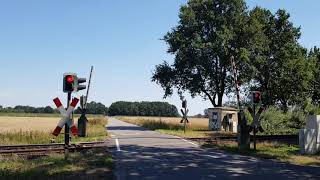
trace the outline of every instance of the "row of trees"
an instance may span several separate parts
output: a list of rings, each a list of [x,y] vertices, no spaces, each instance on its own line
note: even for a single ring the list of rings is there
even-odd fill
[[[39,107],[25,106],[17,105],[19,106],[11,107],[6,107],[0,106],[0,112],[11,113],[58,113],[60,112],[56,109],[53,109],[53,108],[49,106],[43,107]],[[107,114],[108,108],[104,105],[102,103],[98,103],[93,101],[87,104],[87,113],[90,114]],[[80,107],[78,107],[75,111],[76,114],[80,114]]]
[[[177,26],[167,33],[164,37],[164,41],[169,45],[168,52],[176,57],[172,65],[167,62],[157,65],[153,74],[152,80],[160,85],[164,90],[164,97],[171,96],[176,88],[179,94],[187,91],[193,96],[201,96],[205,99],[209,99],[214,107],[222,106],[224,95],[233,96],[235,90],[233,80],[230,58],[234,56],[238,72],[238,78],[243,95],[252,90],[260,90],[263,94],[263,103],[268,106],[275,105],[286,111],[291,106],[303,104],[306,99],[311,99],[312,103],[319,104],[320,100],[320,49],[315,47],[309,51],[298,42],[301,35],[300,27],[295,26],[290,20],[290,14],[283,10],[279,10],[275,13],[257,6],[249,11],[244,0],[189,0],[187,4],[181,7],[179,15],[180,20]]]
[[[27,106],[17,105],[19,106],[11,107],[6,107],[0,106],[0,112],[11,113],[58,113],[58,111],[49,106],[43,107],[37,107]]]
[[[104,114],[104,115],[108,114],[108,109],[104,104],[100,103],[98,103],[93,101],[89,103],[88,103],[86,107],[86,113],[89,114]],[[76,114],[80,114],[81,112],[81,110],[79,106],[75,111]]]
[[[142,116],[161,116],[172,117],[179,116],[178,110],[175,106],[170,104],[166,102],[135,102],[117,101],[119,102],[112,103],[110,107],[109,106],[108,114],[112,116],[117,115]]]
[[[117,115],[143,116],[165,116],[172,117],[179,116],[179,114],[176,107],[166,102],[129,102],[121,101],[113,103],[108,109],[104,104],[97,102],[93,101],[87,104],[87,109],[86,114],[97,114],[112,115],[110,116]],[[59,111],[49,106],[43,107],[39,107],[23,106],[19,105],[14,107],[5,107],[0,106],[0,112],[11,113],[59,113]],[[82,112],[79,106],[75,111],[76,114],[80,114]]]

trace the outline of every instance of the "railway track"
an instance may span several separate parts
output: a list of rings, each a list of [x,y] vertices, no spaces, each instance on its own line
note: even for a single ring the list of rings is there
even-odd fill
[[[270,141],[268,142],[280,142],[288,144],[298,144],[299,142],[299,136],[297,135],[259,135],[255,137],[258,142]],[[193,141],[200,143],[209,143],[223,141],[237,141],[237,137],[235,136],[217,136],[215,137],[197,138],[187,138],[188,140]],[[250,140],[253,141],[253,136],[252,137],[251,135]]]
[[[54,143],[52,144],[38,144],[22,145],[18,145],[0,146],[0,155],[10,155],[15,154],[20,155],[37,154],[37,155],[41,154],[56,153],[60,153],[64,152],[66,146],[62,143]],[[98,141],[100,142],[86,142],[75,144],[70,144],[68,147],[69,151],[73,152],[78,151],[100,147],[104,147],[106,142],[102,141]]]

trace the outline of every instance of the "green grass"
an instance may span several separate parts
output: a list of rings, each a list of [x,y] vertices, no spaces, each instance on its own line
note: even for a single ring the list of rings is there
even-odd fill
[[[266,159],[275,159],[281,161],[299,165],[303,165],[320,166],[320,159],[319,155],[300,155],[299,152],[299,147],[295,145],[291,145],[275,143],[258,143],[257,145],[257,149],[258,150],[254,151],[252,146],[250,150],[242,151],[240,151],[237,146],[237,143],[233,142],[227,142],[223,143],[219,142],[221,143],[208,144],[204,144],[203,147],[208,148],[215,148],[223,150],[234,153],[252,156],[258,157]]]
[[[111,155],[104,148],[100,148],[80,153],[70,153],[69,159],[65,162],[63,154],[54,154],[39,158],[35,159],[26,159],[15,157],[0,158],[0,179],[28,179],[32,180],[37,179],[112,179],[112,169],[113,167]]]
[[[61,134],[57,137],[54,137],[50,132],[34,131],[11,131],[13,132],[8,132],[0,133],[0,145],[5,145],[26,144],[43,144],[50,143],[51,138],[55,138],[55,143],[60,143],[64,142],[64,136],[65,135]],[[88,118],[87,131],[87,137],[76,137],[72,136],[71,142],[77,142],[98,141],[105,140],[107,136],[105,125],[107,124],[107,120],[103,117],[99,116],[101,117],[95,118]],[[60,131],[64,133],[64,130]]]

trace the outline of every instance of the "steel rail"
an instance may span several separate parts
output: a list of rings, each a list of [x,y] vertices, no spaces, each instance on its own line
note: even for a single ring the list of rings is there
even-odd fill
[[[66,146],[62,143],[57,143],[53,144],[39,144],[19,145],[0,146],[0,154],[22,154],[35,153],[62,152],[64,151],[64,146]],[[100,147],[105,147],[105,143],[104,141],[100,141],[98,142],[87,142],[75,144],[71,144],[68,148],[72,151],[79,151],[87,149],[95,148]]]

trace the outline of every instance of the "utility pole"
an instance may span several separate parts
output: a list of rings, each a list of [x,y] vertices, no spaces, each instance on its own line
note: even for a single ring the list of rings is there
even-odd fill
[[[64,136],[65,142],[65,160],[67,160],[69,156],[69,151],[70,137],[70,133],[69,135],[70,129],[68,123],[65,123],[65,132]],[[69,108],[71,99],[71,92],[68,92],[67,95],[67,109]],[[69,117],[70,119],[72,118],[70,117]]]

